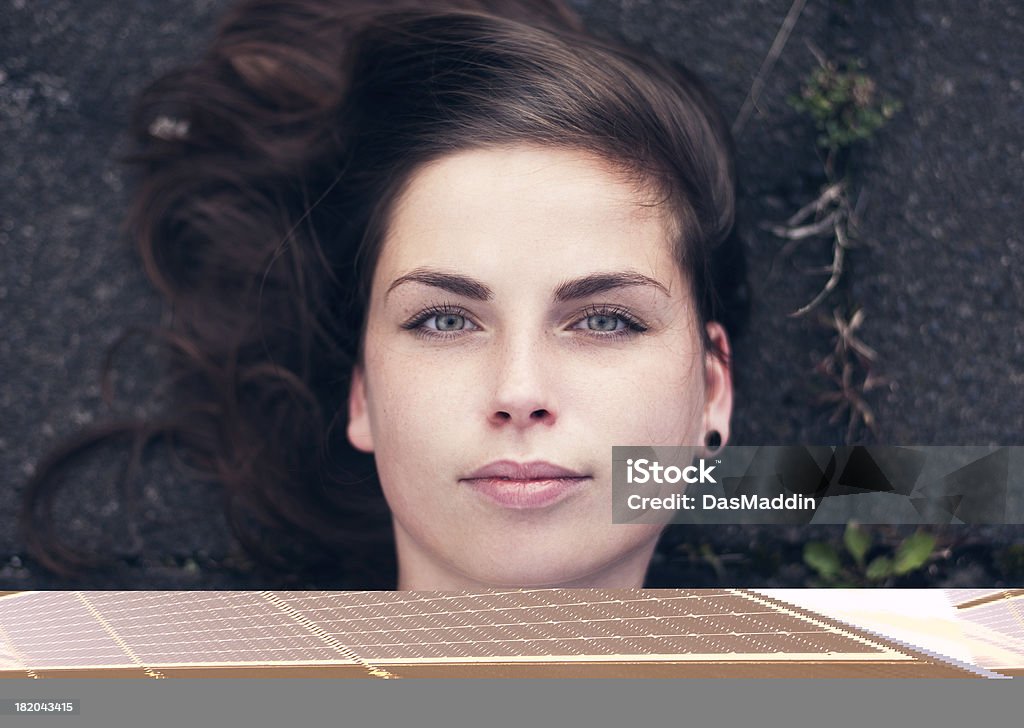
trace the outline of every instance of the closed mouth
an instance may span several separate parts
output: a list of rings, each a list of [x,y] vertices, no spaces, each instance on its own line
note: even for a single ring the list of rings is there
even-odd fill
[[[511,461],[497,461],[477,470],[461,480],[487,499],[504,507],[518,510],[542,508],[560,502],[579,490],[581,485],[593,479],[589,475],[541,461],[518,463]]]

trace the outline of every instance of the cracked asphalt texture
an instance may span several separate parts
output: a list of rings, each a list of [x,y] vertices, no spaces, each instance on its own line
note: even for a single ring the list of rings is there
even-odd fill
[[[889,382],[866,396],[879,424],[870,442],[910,445],[1024,445],[1024,233],[1020,208],[1024,161],[1024,6],[1014,0],[967,3],[933,0],[888,3],[869,0],[809,0],[738,139],[743,221],[754,301],[749,328],[735,343],[737,386],[733,441],[738,444],[839,444],[846,427],[815,401],[824,383],[810,372],[831,346],[828,329],[786,315],[813,297],[824,279],[802,271],[831,260],[827,242],[809,243],[770,270],[783,244],[761,226],[783,220],[814,197],[823,180],[812,127],[786,103],[815,64],[814,48],[833,59],[860,58],[882,92],[902,102],[900,114],[852,155],[851,180],[861,205],[860,247],[851,253],[846,281],[830,305],[860,305],[866,314],[860,337],[879,353],[876,372]],[[119,229],[131,183],[117,158],[128,151],[123,135],[134,97],[147,82],[198,55],[227,3],[220,0],[171,0],[137,3],[96,0],[0,0],[0,439],[0,588],[47,588],[80,585],[50,576],[26,558],[15,525],[23,482],[42,453],[76,429],[111,416],[100,397],[99,372],[105,350],[125,326],[158,323],[161,309]],[[84,544],[108,534],[127,554],[118,573],[88,582],[93,587],[241,588],[279,584],[281,576],[251,569],[227,535],[217,490],[170,475],[164,462],[151,462],[140,479],[140,521],[128,525],[109,484],[120,461],[113,450],[82,464],[60,507],[60,528]],[[685,62],[716,90],[728,119],[734,120],[791,4],[790,0],[579,0],[574,3],[592,28]],[[117,360],[117,412],[142,413],[157,369],[141,346],[128,345]],[[716,552],[742,551],[749,540],[802,539],[806,534],[715,528],[673,537],[708,542]],[[986,527],[976,534],[997,547],[1021,541],[1021,528]],[[781,570],[768,584],[799,587],[800,569]],[[959,586],[994,587],[961,576]],[[314,585],[334,585],[329,574]]]

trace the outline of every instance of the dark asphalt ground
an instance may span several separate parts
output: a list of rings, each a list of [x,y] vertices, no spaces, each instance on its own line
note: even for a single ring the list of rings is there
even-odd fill
[[[815,64],[812,46],[834,59],[858,57],[884,93],[902,102],[902,112],[852,157],[852,186],[862,198],[860,238],[868,242],[852,253],[846,282],[833,300],[865,309],[861,338],[878,352],[876,371],[889,382],[866,396],[879,425],[866,441],[906,445],[1024,445],[1024,233],[1019,205],[1024,166],[1024,7],[1018,2],[810,0],[762,90],[755,111],[738,136],[744,218],[754,304],[748,332],[736,342],[737,392],[733,442],[740,444],[842,443],[844,430],[816,400],[824,383],[810,372],[831,345],[828,330],[786,314],[811,298],[823,281],[795,269],[829,262],[827,245],[812,242],[768,276],[782,243],[760,227],[783,219],[814,197],[822,181],[814,129],[786,103]],[[119,231],[129,184],[117,157],[127,151],[122,135],[134,97],[148,81],[199,53],[225,3],[220,0],[170,0],[136,3],[95,0],[0,0],[0,491],[0,589],[66,586],[28,562],[14,527],[22,483],[43,451],[77,429],[111,415],[99,397],[99,370],[105,349],[126,325],[157,323],[161,309]],[[106,533],[128,553],[118,574],[89,582],[90,587],[241,587],[280,584],[279,575],[250,571],[225,532],[217,491],[170,474],[165,463],[152,462],[141,479],[141,519],[129,528],[109,487],[119,459],[107,452],[78,471],[62,506],[61,527],[85,544]],[[729,119],[735,119],[792,1],[579,0],[576,4],[592,27],[686,62],[716,90]],[[747,553],[749,544],[799,544],[805,533],[700,529],[676,537],[675,553],[695,553],[685,542],[708,543],[714,553]],[[139,346],[129,346],[118,360],[118,412],[143,412],[156,369]],[[988,587],[1007,576],[978,568],[943,573],[946,585]],[[1001,549],[1022,539],[1018,528],[972,529],[968,540]],[[807,574],[798,565],[783,566],[757,583],[799,586]],[[662,560],[685,587],[688,569]]]

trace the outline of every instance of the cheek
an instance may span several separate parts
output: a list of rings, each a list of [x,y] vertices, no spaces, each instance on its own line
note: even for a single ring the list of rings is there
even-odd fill
[[[422,357],[390,350],[367,353],[367,363],[370,419],[377,451],[386,457],[390,454],[413,453],[426,457],[455,436],[458,423],[466,421],[466,412],[473,394],[467,383],[470,379],[465,371],[453,361],[442,367],[433,366]]]
[[[705,396],[703,370],[687,363],[696,359],[692,355],[653,348],[649,351],[635,352],[629,361],[617,362],[612,367],[579,366],[572,376],[566,411],[571,414],[573,410],[583,418],[589,436],[608,440],[610,444],[621,445],[631,442],[638,444],[689,444],[700,430]]]

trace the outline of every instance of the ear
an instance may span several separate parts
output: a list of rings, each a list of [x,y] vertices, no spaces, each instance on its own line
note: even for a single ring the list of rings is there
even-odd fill
[[[731,350],[727,334],[719,322],[709,322],[706,326],[709,337],[714,348],[722,352],[721,357],[710,351],[706,354],[706,399],[704,413],[705,434],[715,429],[720,433],[722,446],[728,442],[730,430],[730,422],[733,400],[733,388],[731,372]]]
[[[365,375],[361,366],[357,365],[353,370],[348,401],[348,416],[347,435],[350,443],[358,450],[368,453],[373,452],[374,448],[367,403]]]

